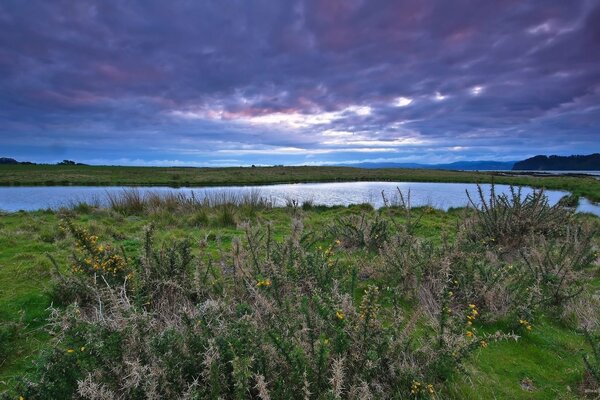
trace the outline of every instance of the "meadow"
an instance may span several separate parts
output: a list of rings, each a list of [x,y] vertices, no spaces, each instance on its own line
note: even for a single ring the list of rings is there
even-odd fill
[[[138,185],[188,187],[232,185],[250,185],[284,183],[316,182],[388,181],[405,182],[492,183],[527,186],[568,191],[577,196],[582,196],[596,202],[600,201],[600,181],[591,177],[559,176],[533,176],[521,173],[503,172],[484,172],[393,168],[387,169],[366,169],[346,167],[320,167],[298,166],[203,168],[172,167],[79,166],[75,165],[0,165],[0,186],[69,185],[91,185],[95,186]]]
[[[600,304],[600,218],[572,213],[564,204],[549,206],[542,192],[524,197],[516,190],[511,194],[484,198],[481,207],[440,211],[429,207],[411,208],[406,194],[378,211],[367,204],[344,207],[322,207],[309,202],[276,208],[258,195],[231,198],[224,195],[202,201],[171,195],[141,197],[132,191],[112,199],[108,209],[80,203],[68,209],[3,214],[0,223],[0,398],[51,399],[257,398],[354,399],[493,399],[577,399],[597,396],[600,377],[599,318]],[[152,183],[170,176],[166,169],[155,177],[143,172]],[[210,179],[192,169],[187,179]],[[70,179],[87,180],[84,167]],[[108,173],[109,184],[126,184]],[[240,173],[236,179],[252,179]]]

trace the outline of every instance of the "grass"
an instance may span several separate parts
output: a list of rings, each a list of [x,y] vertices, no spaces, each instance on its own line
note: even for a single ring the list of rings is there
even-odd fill
[[[493,181],[499,184],[508,184],[567,191],[594,201],[600,201],[600,181],[591,177],[553,176],[542,177],[518,173],[494,172],[477,172],[417,169],[364,169],[348,167],[242,167],[218,168],[154,167],[87,166],[31,165],[0,165],[0,186],[69,185],[98,186],[121,185],[145,185],[181,187],[190,187],[228,185],[251,185],[285,183],[316,182],[381,181],[468,183],[489,183]]]
[[[10,350],[4,359],[0,358],[0,393],[31,368],[38,352],[49,345],[49,336],[44,329],[51,300],[51,264],[47,255],[52,255],[59,265],[66,266],[74,241],[59,230],[60,212],[38,211],[0,215],[0,326],[16,325],[17,329],[6,340],[5,347]],[[455,399],[511,399],[580,398],[578,390],[583,374],[582,352],[588,348],[580,333],[550,318],[546,318],[537,323],[534,330],[518,341],[500,342],[478,352],[467,364],[468,375],[456,374],[446,386],[441,396]],[[362,207],[308,207],[304,210],[285,208],[258,207],[250,212],[238,205],[225,213],[218,207],[203,209],[204,213],[197,223],[189,222],[194,214],[174,215],[157,210],[123,214],[112,210],[83,207],[68,212],[75,223],[85,227],[93,234],[124,248],[128,255],[137,255],[142,249],[144,227],[151,223],[155,225],[158,243],[187,238],[196,243],[206,239],[209,253],[218,256],[220,246],[230,247],[234,238],[243,236],[244,230],[235,222],[247,219],[271,223],[274,239],[280,240],[290,233],[293,218],[300,215],[306,228],[321,232],[338,219],[365,212]],[[457,225],[465,211],[456,209],[444,212],[427,207],[413,209],[413,217],[419,219],[415,235],[438,243],[442,242],[442,231],[451,239],[456,235]],[[342,255],[346,263],[359,265],[367,263],[372,254],[360,250]],[[108,173],[106,184],[126,184],[116,177]],[[501,324],[481,327],[491,332],[509,327]],[[73,167],[102,171],[111,169],[102,167]],[[597,225],[599,220],[591,216],[580,216]],[[402,213],[390,213],[399,222],[404,218]],[[189,176],[199,173],[204,170],[189,169]],[[600,287],[600,280],[597,276],[591,286]],[[165,175],[158,174],[159,178],[168,176],[170,169],[162,169]],[[150,178],[145,169],[133,169],[144,171],[140,177]],[[394,171],[387,170],[391,179],[407,180],[393,177]],[[470,174],[468,176],[481,178],[486,175]],[[455,175],[450,173],[446,177],[453,180]]]

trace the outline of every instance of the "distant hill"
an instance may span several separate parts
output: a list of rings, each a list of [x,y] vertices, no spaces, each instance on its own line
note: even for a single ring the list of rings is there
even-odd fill
[[[3,164],[20,164],[18,161],[12,158],[2,157],[0,157],[0,165]]]
[[[509,170],[513,169],[514,161],[505,162],[493,161],[462,161],[458,162],[443,164],[429,164],[407,163],[373,163],[347,164],[344,166],[350,166],[360,168],[409,168],[432,169],[457,170],[467,170],[471,171],[478,170]]]
[[[0,157],[0,165],[36,165],[38,164],[32,162],[26,161],[20,162],[15,159],[6,157]],[[86,166],[87,164],[75,162],[71,160],[64,160],[55,164],[56,165],[69,165]]]
[[[515,163],[512,169],[515,170],[554,170],[563,171],[567,170],[580,171],[595,171],[600,170],[600,153],[588,155],[558,156],[554,155],[548,156],[540,155],[521,161]]]

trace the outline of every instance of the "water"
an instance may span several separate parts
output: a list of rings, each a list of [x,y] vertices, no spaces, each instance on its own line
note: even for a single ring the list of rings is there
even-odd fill
[[[138,187],[141,193],[153,192],[158,193],[178,192],[201,199],[205,196],[217,193],[245,194],[258,191],[262,197],[270,199],[275,206],[284,206],[289,199],[297,200],[300,204],[305,201],[311,201],[316,205],[343,205],[369,203],[376,207],[383,206],[382,190],[391,201],[397,200],[397,187],[406,195],[411,190],[411,206],[421,206],[426,205],[445,210],[452,207],[464,207],[468,202],[465,190],[469,191],[474,199],[478,197],[476,184],[450,183],[398,182],[346,182],[344,183],[309,183],[254,186],[231,186],[200,188]],[[22,210],[57,209],[61,207],[68,207],[78,202],[85,202],[93,204],[107,205],[107,194],[117,194],[132,187],[100,187],[53,186],[49,187],[0,187],[0,210],[12,212]],[[600,206],[582,198],[577,211],[588,212],[600,216]],[[545,191],[550,203],[554,204],[567,193],[562,191]],[[510,187],[506,185],[496,185],[496,193],[507,193]],[[489,193],[490,185],[481,185],[485,192]],[[531,193],[532,188],[523,188],[523,194]]]

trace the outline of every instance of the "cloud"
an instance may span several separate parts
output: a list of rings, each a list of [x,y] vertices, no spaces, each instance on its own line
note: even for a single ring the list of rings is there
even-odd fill
[[[0,2],[0,147],[7,155],[45,162],[68,156],[84,161],[98,160],[164,164],[164,160],[193,165],[228,164],[214,154],[233,155],[237,163],[329,163],[359,160],[367,152],[375,158],[427,162],[475,158],[513,159],[541,153],[573,154],[600,151],[600,68],[600,2],[545,0],[483,2],[471,0],[453,2],[372,0],[295,0],[291,3],[260,0],[217,2],[82,0],[77,2],[32,0]]]

